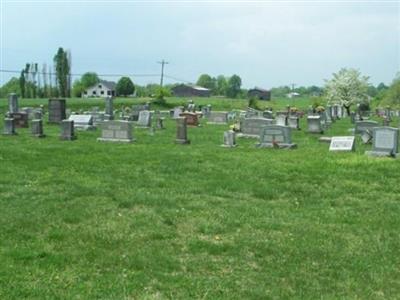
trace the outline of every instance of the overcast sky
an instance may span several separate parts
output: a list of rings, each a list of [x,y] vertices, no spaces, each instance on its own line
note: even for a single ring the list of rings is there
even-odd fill
[[[176,2],[88,1],[14,1],[1,0],[1,69],[21,70],[27,62],[50,63],[59,46],[72,51],[72,73],[81,73],[92,70],[100,74],[160,74],[160,66],[156,62],[164,58],[170,63],[166,67],[166,74],[184,80],[195,82],[200,74],[207,73],[213,76],[239,74],[245,87],[259,86],[267,88],[294,83],[298,85],[319,85],[342,67],[356,68],[370,77],[370,81],[375,84],[382,82],[389,84],[400,69],[400,3],[394,1],[360,2],[326,1],[310,2],[278,1],[263,3],[255,1],[250,3],[240,2]],[[159,77],[132,77],[133,81],[140,84],[159,81]],[[1,85],[12,75],[2,73],[0,80]],[[175,81],[167,78],[164,82],[171,83]]]

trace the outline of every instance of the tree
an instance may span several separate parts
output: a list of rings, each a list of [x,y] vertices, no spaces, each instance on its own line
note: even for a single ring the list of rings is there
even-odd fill
[[[399,106],[400,104],[400,74],[399,72],[388,89],[385,93],[384,98],[384,103],[388,105],[394,105]]]
[[[230,98],[236,98],[240,92],[241,84],[242,84],[241,79],[238,75],[234,75],[229,78],[227,86],[227,91],[226,95]]]
[[[100,80],[97,74],[93,72],[87,72],[82,75],[82,76],[80,80],[75,80],[73,84],[72,90],[72,94],[76,97],[81,97],[82,93],[88,88],[93,86],[99,82]]]
[[[117,83],[116,87],[116,91],[117,95],[121,95],[125,96],[133,94],[135,90],[134,84],[133,83],[129,77],[121,77]]]
[[[11,93],[15,93],[19,95],[21,95],[20,82],[19,78],[13,77],[11,79],[0,88],[0,98],[4,98],[8,96]]]
[[[25,98],[25,73],[23,69],[21,72],[21,74],[19,80],[19,84],[22,98]]]
[[[367,104],[369,103],[367,94],[369,85],[369,77],[360,75],[362,74],[357,69],[349,69],[343,68],[337,73],[333,73],[333,78],[330,80],[326,80],[325,89],[326,97],[329,103],[340,103],[344,105],[349,113],[350,106],[357,103],[360,104]]]
[[[227,88],[228,84],[225,76],[221,75],[219,75],[216,80],[216,94],[221,95],[226,95]]]
[[[210,89],[212,93],[215,93],[216,87],[216,79],[207,74],[202,74],[197,81],[197,85],[198,85],[205,88]]]
[[[56,75],[56,80],[61,97],[68,97],[69,95],[69,85],[68,87],[70,68],[70,64],[68,60],[68,53],[65,51],[60,47],[57,52],[58,53],[54,56],[54,60]]]

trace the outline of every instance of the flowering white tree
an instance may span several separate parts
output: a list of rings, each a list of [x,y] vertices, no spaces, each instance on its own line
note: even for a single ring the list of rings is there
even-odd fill
[[[369,77],[360,75],[362,74],[357,69],[349,69],[343,68],[337,73],[333,73],[333,78],[329,80],[326,80],[325,89],[326,96],[329,103],[336,103],[343,104],[346,108],[351,106],[353,104],[360,103],[364,103],[368,101],[368,97],[367,92],[369,85]]]

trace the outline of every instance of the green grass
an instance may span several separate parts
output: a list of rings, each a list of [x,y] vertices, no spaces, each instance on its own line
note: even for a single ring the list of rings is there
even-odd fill
[[[222,134],[227,126],[207,125],[189,130],[190,145],[174,145],[175,123],[168,120],[164,131],[156,131],[153,137],[144,129],[135,129],[136,142],[131,145],[95,142],[101,131],[78,132],[78,140],[71,142],[59,141],[59,126],[45,124],[45,139],[36,139],[30,136],[29,129],[18,129],[19,135],[12,137],[0,136],[0,299],[98,299],[264,299],[268,298],[327,299],[392,299],[400,296],[400,217],[399,195],[400,191],[400,161],[387,158],[376,159],[365,156],[363,151],[371,149],[358,141],[355,153],[328,153],[328,144],[318,142],[319,135],[308,134],[301,130],[293,133],[293,140],[299,147],[293,150],[257,149],[252,139],[239,139],[237,149],[221,148]],[[246,101],[205,99],[219,109],[244,108]],[[348,135],[349,119],[335,122],[325,135]],[[92,102],[73,99],[67,104],[74,108],[93,106]],[[46,104],[47,100],[21,100],[21,106]],[[117,105],[134,102],[129,99],[117,99]],[[276,101],[274,107],[284,107],[287,103]],[[7,103],[0,99],[0,109],[5,109]],[[299,106],[308,107],[308,102],[302,99]],[[300,124],[305,129],[305,119]],[[170,99],[174,103],[182,100]],[[92,100],[101,105],[102,101]]]

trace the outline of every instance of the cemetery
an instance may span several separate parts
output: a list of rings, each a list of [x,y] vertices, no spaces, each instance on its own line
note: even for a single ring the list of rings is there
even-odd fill
[[[387,289],[391,284],[355,276],[373,267],[380,269],[383,275],[396,272],[397,239],[387,237],[379,247],[371,247],[371,239],[378,239],[384,230],[397,235],[399,210],[397,202],[399,191],[398,127],[400,120],[394,115],[388,128],[382,125],[382,116],[372,114],[369,120],[353,124],[350,116],[332,117],[336,121],[327,127],[320,123],[320,116],[307,115],[308,98],[296,103],[298,109],[305,113],[287,116],[284,112],[290,102],[283,100],[269,102],[267,113],[248,110],[246,100],[229,100],[193,98],[194,103],[208,108],[205,115],[202,110],[189,112],[180,98],[167,98],[176,109],[169,110],[151,103],[139,109],[148,100],[115,98],[93,100],[65,99],[12,100],[0,99],[1,132],[0,139],[1,178],[0,187],[1,222],[8,225],[1,238],[11,244],[30,245],[17,251],[10,247],[5,248],[2,261],[15,264],[20,268],[11,277],[24,278],[19,285],[22,289],[39,274],[61,294],[68,281],[77,282],[70,276],[94,276],[100,270],[107,270],[118,277],[122,269],[122,281],[113,283],[117,292],[128,279],[134,285],[145,284],[147,276],[159,279],[161,289],[168,290],[174,286],[173,282],[163,277],[160,272],[175,273],[178,278],[187,276],[205,285],[213,285],[208,276],[201,274],[213,270],[228,270],[221,282],[231,285],[235,271],[248,279],[236,283],[242,286],[251,284],[253,291],[240,288],[241,296],[265,295],[265,276],[277,281],[281,272],[290,273],[287,284],[293,288],[316,275],[326,282],[323,286],[313,285],[306,295],[327,289],[335,292],[337,284],[347,285],[347,276],[353,276],[353,284],[366,289],[358,294],[369,296],[369,289]],[[21,127],[20,106],[43,111]],[[136,107],[136,122],[119,113],[125,107]],[[100,295],[110,283],[100,275],[100,281],[87,282],[96,286]],[[68,273],[59,273],[56,280],[48,269],[66,269],[69,260],[75,262]],[[107,116],[93,127],[93,112]],[[365,143],[361,137],[364,132],[371,134],[371,142]],[[389,262],[380,261],[384,254]],[[356,258],[359,267],[351,265]],[[70,294],[78,290],[67,288]]]
[[[291,299],[400,299],[400,26],[400,0],[312,1],[246,0],[192,1],[185,0],[165,1],[0,0],[0,300],[39,299],[172,300]]]

